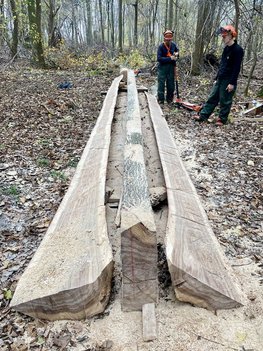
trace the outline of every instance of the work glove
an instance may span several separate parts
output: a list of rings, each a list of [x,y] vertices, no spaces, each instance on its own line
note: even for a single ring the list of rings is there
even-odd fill
[[[176,61],[178,58],[178,52],[175,52],[171,57],[172,60]]]

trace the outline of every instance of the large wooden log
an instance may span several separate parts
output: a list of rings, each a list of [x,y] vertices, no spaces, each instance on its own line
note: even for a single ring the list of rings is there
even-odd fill
[[[126,134],[126,142],[124,150],[123,192],[120,216],[121,218],[121,248],[122,270],[123,277],[122,286],[122,308],[127,311],[136,310],[142,310],[142,306],[147,303],[157,302],[158,296],[157,265],[157,252],[156,231],[153,214],[150,202],[146,170],[144,160],[143,149],[143,145],[139,104],[134,73],[129,70],[128,75],[127,113]]]
[[[167,259],[172,281],[175,290],[176,296],[179,300],[189,302],[195,305],[215,310],[223,308],[233,308],[241,305],[243,297],[235,278],[231,268],[227,263],[220,246],[208,222],[208,219],[199,199],[194,186],[177,152],[176,146],[167,124],[162,115],[162,112],[154,96],[147,94],[150,111],[166,183],[169,209],[166,237],[166,249]]]
[[[102,312],[107,304],[110,292],[113,264],[112,250],[108,237],[105,210],[105,190],[106,172],[111,132],[111,127],[118,91],[119,83],[122,75],[114,80],[105,99],[101,112],[80,160],[68,190],[49,228],[32,260],[19,281],[11,305],[16,310],[31,316],[50,320],[63,319],[82,319]]]

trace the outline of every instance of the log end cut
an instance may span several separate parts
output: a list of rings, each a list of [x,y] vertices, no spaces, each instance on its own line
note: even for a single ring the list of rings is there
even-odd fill
[[[50,294],[37,298],[28,300],[29,295],[21,296],[19,289],[17,295],[16,292],[11,303],[11,307],[18,311],[35,318],[50,320],[50,321],[66,319],[75,320],[79,320],[87,318],[103,312],[109,300],[113,267],[113,262],[111,262],[102,272],[100,276],[91,284],[84,285],[76,288],[62,290],[56,293]]]
[[[172,264],[168,261],[169,268],[171,275],[172,282],[176,297],[180,301],[187,302],[199,307],[205,308],[209,310],[215,311],[219,309],[230,309],[242,306],[243,302],[242,303],[243,298],[242,294],[238,290],[238,288],[233,281],[227,286],[225,284],[224,278],[222,275],[222,285],[218,284],[217,289],[216,287],[212,287],[198,280],[190,275],[171,265]]]
[[[157,302],[158,298],[157,262],[157,254],[156,233],[149,231],[143,224],[139,223],[122,233],[121,241],[122,261],[123,282],[122,287],[122,309],[125,311],[129,311],[142,310],[142,306],[147,303]]]

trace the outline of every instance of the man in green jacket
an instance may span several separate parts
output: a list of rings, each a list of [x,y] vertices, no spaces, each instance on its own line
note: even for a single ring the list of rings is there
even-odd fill
[[[201,111],[199,115],[195,115],[194,119],[200,122],[206,121],[213,112],[219,102],[220,107],[219,116],[216,125],[220,126],[227,123],[228,117],[231,107],[233,98],[237,85],[237,80],[240,70],[241,64],[244,54],[242,47],[237,44],[235,40],[237,33],[235,29],[232,25],[227,25],[220,28],[219,33],[221,34],[225,47],[223,51],[219,68],[212,90],[208,99]]]

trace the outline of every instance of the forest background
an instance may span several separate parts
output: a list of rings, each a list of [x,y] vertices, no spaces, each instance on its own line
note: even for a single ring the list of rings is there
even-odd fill
[[[140,68],[156,61],[156,50],[162,38],[163,31],[168,28],[175,30],[175,41],[179,44],[181,58],[187,56],[189,64],[189,73],[196,75],[201,74],[204,61],[207,57],[210,64],[214,65],[214,56],[220,56],[221,50],[221,42],[216,34],[218,28],[226,24],[233,24],[238,30],[238,42],[245,50],[245,57],[243,65],[249,67],[249,73],[245,92],[247,96],[250,81],[257,64],[262,53],[263,28],[262,24],[263,0],[217,0],[211,1],[171,0],[46,0],[0,0],[0,44],[1,52],[9,55],[11,62],[20,58],[30,58],[33,64],[42,68],[51,68],[68,69],[78,66],[85,66],[92,70],[96,65],[95,71],[112,63],[112,61],[135,68]]]

